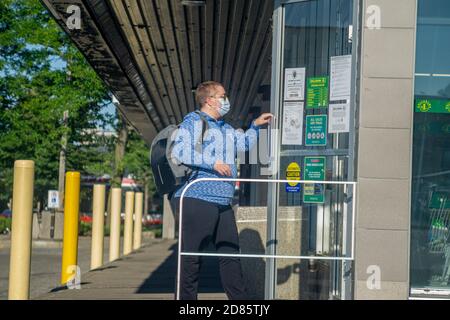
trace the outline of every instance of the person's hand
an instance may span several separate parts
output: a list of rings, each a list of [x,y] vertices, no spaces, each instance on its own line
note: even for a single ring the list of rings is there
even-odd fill
[[[274,116],[270,113],[264,113],[254,121],[254,124],[257,126],[261,126],[267,124],[271,121]]]
[[[232,171],[230,166],[226,164],[219,160],[215,163],[214,168],[214,170],[221,174],[223,176],[232,176]]]

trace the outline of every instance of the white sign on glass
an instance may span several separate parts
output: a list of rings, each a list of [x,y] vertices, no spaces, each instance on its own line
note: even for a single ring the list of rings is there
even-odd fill
[[[304,102],[284,102],[283,114],[282,137],[282,145],[302,145],[303,135],[303,124],[304,106]]]
[[[352,60],[352,55],[345,55],[343,56],[337,56],[331,57],[330,76],[330,101],[345,100],[349,100],[351,93],[351,82]]]
[[[286,68],[285,71],[285,80],[284,101],[293,101],[304,100],[305,84],[305,78],[306,68]]]
[[[329,124],[328,133],[344,133],[349,132],[350,126],[350,105],[347,100],[347,103],[331,104],[329,106]]]

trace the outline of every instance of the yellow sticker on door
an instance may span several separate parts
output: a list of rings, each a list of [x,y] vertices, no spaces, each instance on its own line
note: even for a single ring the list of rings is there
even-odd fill
[[[294,162],[293,162],[288,165],[288,166],[286,170],[286,180],[293,180],[293,181],[297,180],[301,180],[301,169],[298,163]],[[300,192],[301,188],[301,187],[300,183],[293,182],[290,182],[286,183],[286,192],[291,193],[296,193]]]

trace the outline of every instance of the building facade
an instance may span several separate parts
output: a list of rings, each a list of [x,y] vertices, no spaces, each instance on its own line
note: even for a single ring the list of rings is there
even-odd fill
[[[280,256],[276,258],[244,258],[244,270],[253,297],[271,299],[401,299],[450,298],[450,206],[448,202],[450,186],[450,3],[446,0],[217,0],[195,1],[43,0],[45,5],[86,56],[120,102],[122,111],[149,144],[157,132],[169,124],[179,122],[186,113],[195,109],[192,91],[201,81],[214,80],[224,83],[235,109],[228,120],[235,125],[245,127],[260,113],[269,111],[277,115],[268,134],[262,135],[261,140],[267,141],[266,160],[256,164],[241,164],[241,178],[257,178],[268,180],[310,180],[316,183],[239,183],[236,212],[243,253]],[[72,30],[68,23],[76,12],[68,10],[68,3],[80,9],[81,28]]]

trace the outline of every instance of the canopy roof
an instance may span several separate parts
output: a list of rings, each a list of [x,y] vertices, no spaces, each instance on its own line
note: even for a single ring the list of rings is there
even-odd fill
[[[216,0],[194,1],[168,0],[41,0],[61,26],[74,42],[120,102],[120,109],[130,124],[136,128],[149,144],[156,133],[168,125],[180,122],[185,114],[196,109],[193,91],[199,83],[208,80],[215,80],[224,84],[233,104],[233,111],[229,119],[234,126],[247,125],[252,116],[268,108],[270,92],[272,25],[273,0]],[[70,30],[66,23],[73,13],[67,10],[71,4],[80,7],[81,28]]]

